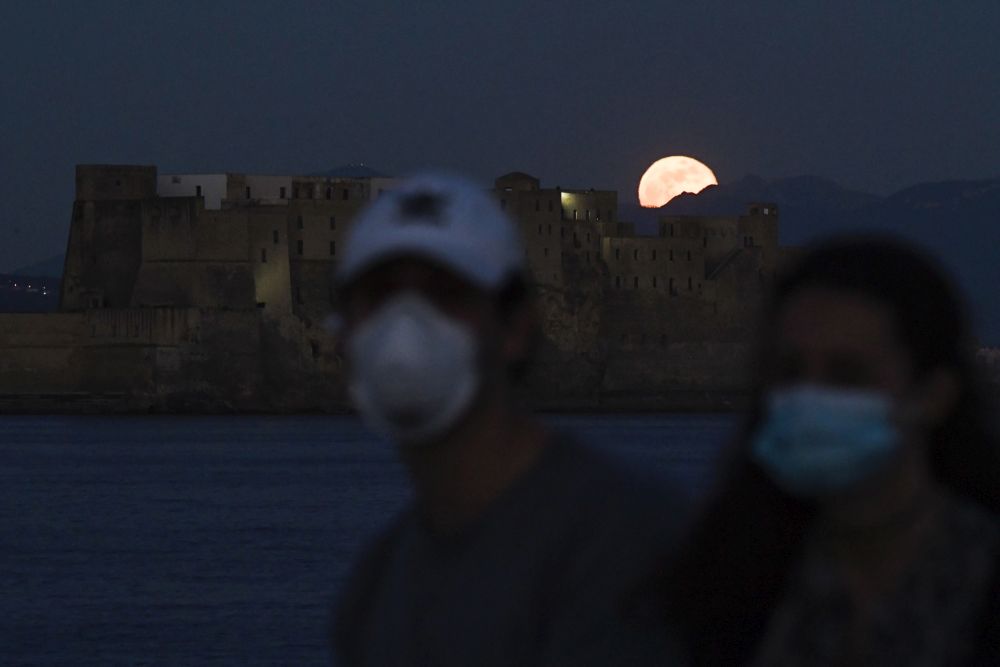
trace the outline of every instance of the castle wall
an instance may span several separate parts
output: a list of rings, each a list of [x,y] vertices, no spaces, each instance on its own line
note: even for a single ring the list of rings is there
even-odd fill
[[[672,297],[697,298],[701,296],[705,275],[705,256],[704,247],[697,239],[686,237],[632,237],[628,238],[605,238],[602,242],[602,256],[609,269],[611,285],[615,290],[638,290],[660,292]]]
[[[228,174],[172,174],[159,176],[157,183],[157,193],[160,198],[183,197],[203,197],[204,203],[204,208],[215,210],[221,208],[222,201],[230,196]]]
[[[59,306],[63,310],[80,310],[93,307],[127,307],[131,302],[142,253],[141,200],[75,201],[68,242]]]
[[[258,308],[262,307],[266,316],[273,317],[281,317],[290,315],[292,311],[292,301],[288,236],[287,209],[281,206],[247,207],[244,212],[247,218],[249,241],[249,252],[254,270],[255,302]]]
[[[155,197],[157,190],[157,170],[155,166],[109,165],[76,165],[76,199],[82,201],[102,201],[139,200]]]
[[[203,209],[199,198],[162,198],[145,203],[142,212],[142,261],[135,283],[135,289],[131,305],[137,307],[152,307],[253,308],[256,303],[254,273],[249,256],[250,245],[247,214],[237,209],[213,211]]]

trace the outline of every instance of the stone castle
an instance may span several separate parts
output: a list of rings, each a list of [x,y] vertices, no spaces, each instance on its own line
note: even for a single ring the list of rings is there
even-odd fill
[[[366,203],[394,186],[394,179],[375,176],[264,176],[234,173],[159,175],[153,166],[80,165],[78,169],[59,313],[0,315],[0,410],[240,411],[334,411],[346,408],[342,367],[335,338],[321,324],[337,308],[330,278],[351,220]],[[723,408],[745,392],[752,333],[762,296],[787,250],[778,246],[778,212],[774,204],[754,203],[739,217],[660,217],[657,236],[638,236],[633,224],[618,219],[617,192],[587,189],[542,188],[537,178],[517,172],[498,177],[491,193],[521,229],[543,322],[543,337],[525,393],[539,407],[571,409]]]

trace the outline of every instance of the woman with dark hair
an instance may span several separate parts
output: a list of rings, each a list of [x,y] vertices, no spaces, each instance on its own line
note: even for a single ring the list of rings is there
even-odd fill
[[[894,239],[855,237],[812,248],[779,282],[762,331],[756,387],[745,428],[729,457],[724,475],[679,557],[671,563],[663,582],[672,626],[679,629],[697,664],[921,665],[1000,664],[1000,455],[986,425],[988,410],[977,381],[965,313],[952,285],[932,261]]]

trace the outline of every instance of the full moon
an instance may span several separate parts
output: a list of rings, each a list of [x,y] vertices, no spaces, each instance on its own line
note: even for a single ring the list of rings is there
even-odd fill
[[[717,185],[718,182],[715,175],[709,167],[697,160],[684,156],[670,156],[658,160],[651,165],[641,177],[638,188],[638,195],[641,206],[655,208],[661,207],[675,197],[686,192],[696,194],[709,185]]]

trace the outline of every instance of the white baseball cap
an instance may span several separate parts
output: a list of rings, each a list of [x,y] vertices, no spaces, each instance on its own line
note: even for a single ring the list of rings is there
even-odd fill
[[[463,179],[452,176],[425,174],[406,179],[401,187],[385,193],[361,212],[350,228],[344,254],[336,275],[339,284],[350,283],[366,270],[385,260],[396,257],[419,257],[441,265],[486,291],[498,288],[513,275],[524,271],[525,263],[523,248],[514,225],[485,190]]]

